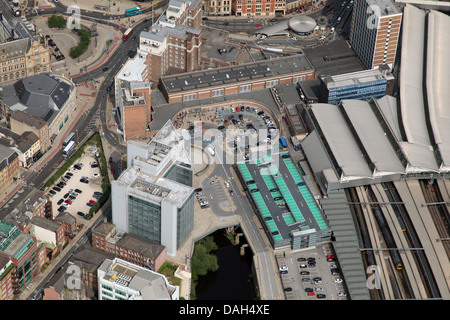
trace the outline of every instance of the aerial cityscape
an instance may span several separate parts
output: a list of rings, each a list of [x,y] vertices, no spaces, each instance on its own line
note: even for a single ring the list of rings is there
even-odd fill
[[[207,316],[274,313],[264,302],[288,300],[300,301],[359,300],[450,300],[450,77],[450,1],[413,0],[0,0],[0,300],[135,300],[260,301],[260,306],[226,305],[221,309],[183,305],[175,313]]]

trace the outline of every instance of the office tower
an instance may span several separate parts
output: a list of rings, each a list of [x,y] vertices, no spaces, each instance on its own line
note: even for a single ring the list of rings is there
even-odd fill
[[[193,229],[194,207],[194,194],[192,186],[192,171],[190,167],[190,145],[188,144],[190,137],[187,132],[177,133],[170,119],[148,143],[129,141],[127,145],[127,168],[118,179],[112,182],[112,210],[113,222],[119,231],[137,235],[165,246],[168,255],[174,256],[177,250],[185,241]]]
[[[365,67],[369,69],[378,68],[381,64],[386,64],[393,68],[396,55],[402,17],[402,13],[391,0],[361,0],[354,2],[351,31],[350,32],[350,42],[354,50]]]

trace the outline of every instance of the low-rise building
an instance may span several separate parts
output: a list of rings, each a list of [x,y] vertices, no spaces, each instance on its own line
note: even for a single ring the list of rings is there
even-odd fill
[[[38,240],[44,242],[49,252],[53,252],[53,255],[59,251],[63,248],[67,241],[65,234],[65,229],[64,225],[58,223],[48,219],[39,216],[35,216],[31,219],[32,223],[31,234]]]
[[[165,247],[159,244],[141,237],[127,233],[120,232],[116,232],[116,228],[113,224],[105,222],[99,225],[93,230],[92,237],[92,245],[96,248],[115,254],[119,258],[136,264],[142,267],[146,267],[152,270],[158,270],[162,265],[165,259]]]
[[[73,119],[75,109],[76,93],[76,88],[70,79],[54,75],[51,73],[43,73],[33,76],[24,78],[10,85],[3,87],[3,96],[1,97],[2,111],[7,113],[3,116],[11,115],[10,120],[10,126],[13,131],[20,134],[26,131],[33,131],[28,127],[43,128],[46,126],[40,123],[34,124],[29,122],[34,120],[22,119],[36,117],[47,124],[49,141],[45,141],[41,140],[41,146],[45,151],[49,148],[51,143],[63,128],[68,121]],[[26,113],[20,117],[13,114],[19,111]],[[45,134],[39,134],[35,132],[40,138],[44,139]]]
[[[4,193],[7,188],[13,184],[15,180],[20,177],[20,171],[19,158],[17,152],[10,148],[0,144],[0,193]]]
[[[160,85],[161,91],[168,103],[181,102],[211,98],[250,92],[267,88],[271,88],[279,84],[292,83],[296,83],[306,80],[314,79],[316,75],[312,66],[309,61],[303,54],[244,64],[237,66],[224,67],[210,70],[187,73],[180,75],[166,76],[161,78]]]
[[[121,259],[116,258],[112,260],[106,258],[98,270],[98,300],[179,300],[179,287],[170,284],[165,276]]]
[[[264,16],[281,16],[285,14],[286,8],[286,0],[235,0],[233,4],[233,11],[236,16],[245,16],[249,17]]]
[[[0,252],[8,256],[17,268],[14,270],[12,275],[13,279],[12,287],[15,295],[20,294],[32,281],[39,274],[39,268],[38,249],[36,239],[30,235],[21,231],[18,227],[0,220]]]

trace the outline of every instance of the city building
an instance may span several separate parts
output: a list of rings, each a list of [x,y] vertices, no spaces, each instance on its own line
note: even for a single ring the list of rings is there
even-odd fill
[[[12,261],[6,254],[0,253],[0,301],[13,300],[14,296],[13,283],[14,279],[13,275],[17,272],[16,267]]]
[[[170,76],[162,77],[160,83],[160,89],[165,98],[168,103],[192,101],[202,99],[213,98],[250,92],[262,89],[271,88],[279,84],[294,83],[315,78],[315,72],[308,60],[304,55],[296,55],[244,64],[237,66],[225,67]]]
[[[194,203],[194,194],[192,186],[192,175],[190,155],[190,135],[184,131],[178,134],[170,119],[148,143],[133,141],[127,141],[127,169],[121,174],[117,180],[112,181],[111,189],[112,197],[112,221],[116,226],[118,232],[124,232],[139,236],[164,246],[168,255],[174,256],[177,250],[185,241],[193,229]]]
[[[3,43],[0,44],[0,86],[11,84],[23,78],[28,77],[42,73],[50,72],[50,54],[48,48],[44,47],[39,40],[32,40],[28,38],[24,38]]]
[[[350,34],[350,42],[354,50],[366,68],[371,69],[379,67],[381,65],[386,64],[393,68],[395,61],[399,39],[402,17],[402,13],[392,0],[365,0],[363,1],[355,1],[353,7],[353,12],[351,29]]]
[[[0,144],[11,147],[12,149],[18,153],[20,166],[26,168],[28,168],[36,161],[41,157],[41,153],[40,142],[39,137],[34,133],[30,131],[27,131],[19,135],[14,132],[5,126],[0,126]]]
[[[50,148],[51,144],[49,133],[48,123],[36,116],[28,114],[20,110],[15,110],[11,115],[9,119],[9,125],[12,131],[17,134],[20,135],[25,132],[32,132],[39,138],[40,152],[42,155]]]
[[[16,267],[13,271],[12,277],[13,281],[12,287],[13,287],[14,294],[20,294],[32,281],[38,274],[40,266],[38,256],[38,250],[36,241],[32,236],[21,231],[18,227],[0,220],[0,252],[8,256]]]
[[[286,0],[286,14],[303,11],[304,10],[310,6],[313,2],[313,0]]]
[[[96,248],[103,250],[110,253],[114,253],[116,257],[133,263],[142,267],[146,267],[152,270],[158,270],[164,262],[165,258],[165,250],[164,246],[135,235],[127,233],[117,232],[115,226],[110,223],[105,222],[100,224],[93,230],[92,237],[92,245]]]
[[[64,225],[48,219],[44,218],[40,216],[33,216],[31,219],[32,227],[29,233],[38,240],[44,243],[48,251],[48,252],[52,252],[52,256],[61,251],[66,243],[67,243],[67,239],[65,235],[65,229]]]
[[[140,52],[133,58],[128,60],[115,76],[115,101],[116,107],[114,111],[115,116],[118,120],[118,131],[122,134],[124,141],[131,139],[141,139],[145,137],[149,134],[148,129],[148,125],[151,121],[151,84],[149,81],[149,67],[147,62],[148,53]]]
[[[228,16],[232,14],[232,0],[204,0],[203,3],[203,12],[211,16]]]
[[[0,193],[4,193],[8,188],[10,186],[20,177],[20,171],[19,158],[17,152],[10,148],[0,144]]]
[[[121,259],[116,258],[112,260],[106,259],[98,269],[97,275],[98,281],[98,300],[179,300],[179,287],[170,284],[165,276],[141,267]]]
[[[371,69],[357,72],[331,76],[324,76],[320,77],[321,87],[321,93],[319,101],[321,103],[337,104],[342,100],[347,99],[368,100],[371,98],[379,99],[387,94],[386,90],[388,86],[388,82],[393,82],[395,79],[387,65],[383,65],[376,69]]]
[[[201,23],[201,0],[189,1],[181,0],[183,1],[172,0],[164,12],[152,26],[150,30],[141,32],[139,42],[139,49],[143,52],[148,52],[147,60],[149,80],[156,85],[161,77],[167,74],[172,74],[188,72],[200,69],[201,57],[200,49],[202,42],[201,31],[200,27]]]
[[[1,110],[6,113],[2,116],[9,117],[11,130],[21,135],[24,131],[33,131],[41,140],[41,148],[45,151],[50,147],[50,143],[55,139],[66,123],[70,123],[76,109],[76,88],[70,79],[54,75],[51,73],[43,73],[21,79],[13,84],[3,87],[0,105],[2,104]],[[48,127],[48,134],[49,140],[47,140],[47,133],[36,131],[45,130],[45,126],[42,122],[46,123]],[[33,117],[39,119],[38,123],[34,120],[26,120]],[[25,113],[23,115],[14,115],[17,111]],[[29,128],[34,126],[34,131]]]
[[[60,212],[54,219],[55,222],[60,224],[64,226],[64,230],[66,238],[72,239],[77,233],[77,229],[76,218],[69,213],[67,212]]]
[[[92,247],[86,244],[81,246],[68,261],[69,267],[74,265],[79,267],[81,270],[81,282],[84,284],[85,288],[89,288],[97,292],[98,288],[97,270],[101,266],[105,259],[113,260],[116,256],[114,254],[106,252],[100,249]],[[87,294],[90,296],[95,296],[92,294]]]
[[[284,16],[286,9],[286,0],[236,0],[232,3],[234,15],[237,16],[255,17],[262,16]]]

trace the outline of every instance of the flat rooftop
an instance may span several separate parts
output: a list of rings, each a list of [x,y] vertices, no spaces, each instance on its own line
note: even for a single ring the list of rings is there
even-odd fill
[[[365,70],[365,68],[358,59],[356,54],[347,43],[345,40],[337,40],[314,48],[307,48],[303,49],[306,56],[313,66],[317,74],[321,76],[331,76],[348,73]]]
[[[235,83],[277,76],[278,75],[289,74],[293,72],[312,71],[313,67],[309,62],[305,55],[297,55],[293,56],[268,60],[228,67],[219,68],[212,70],[194,72],[177,75],[162,77],[161,81],[166,90],[170,94],[185,91]]]

